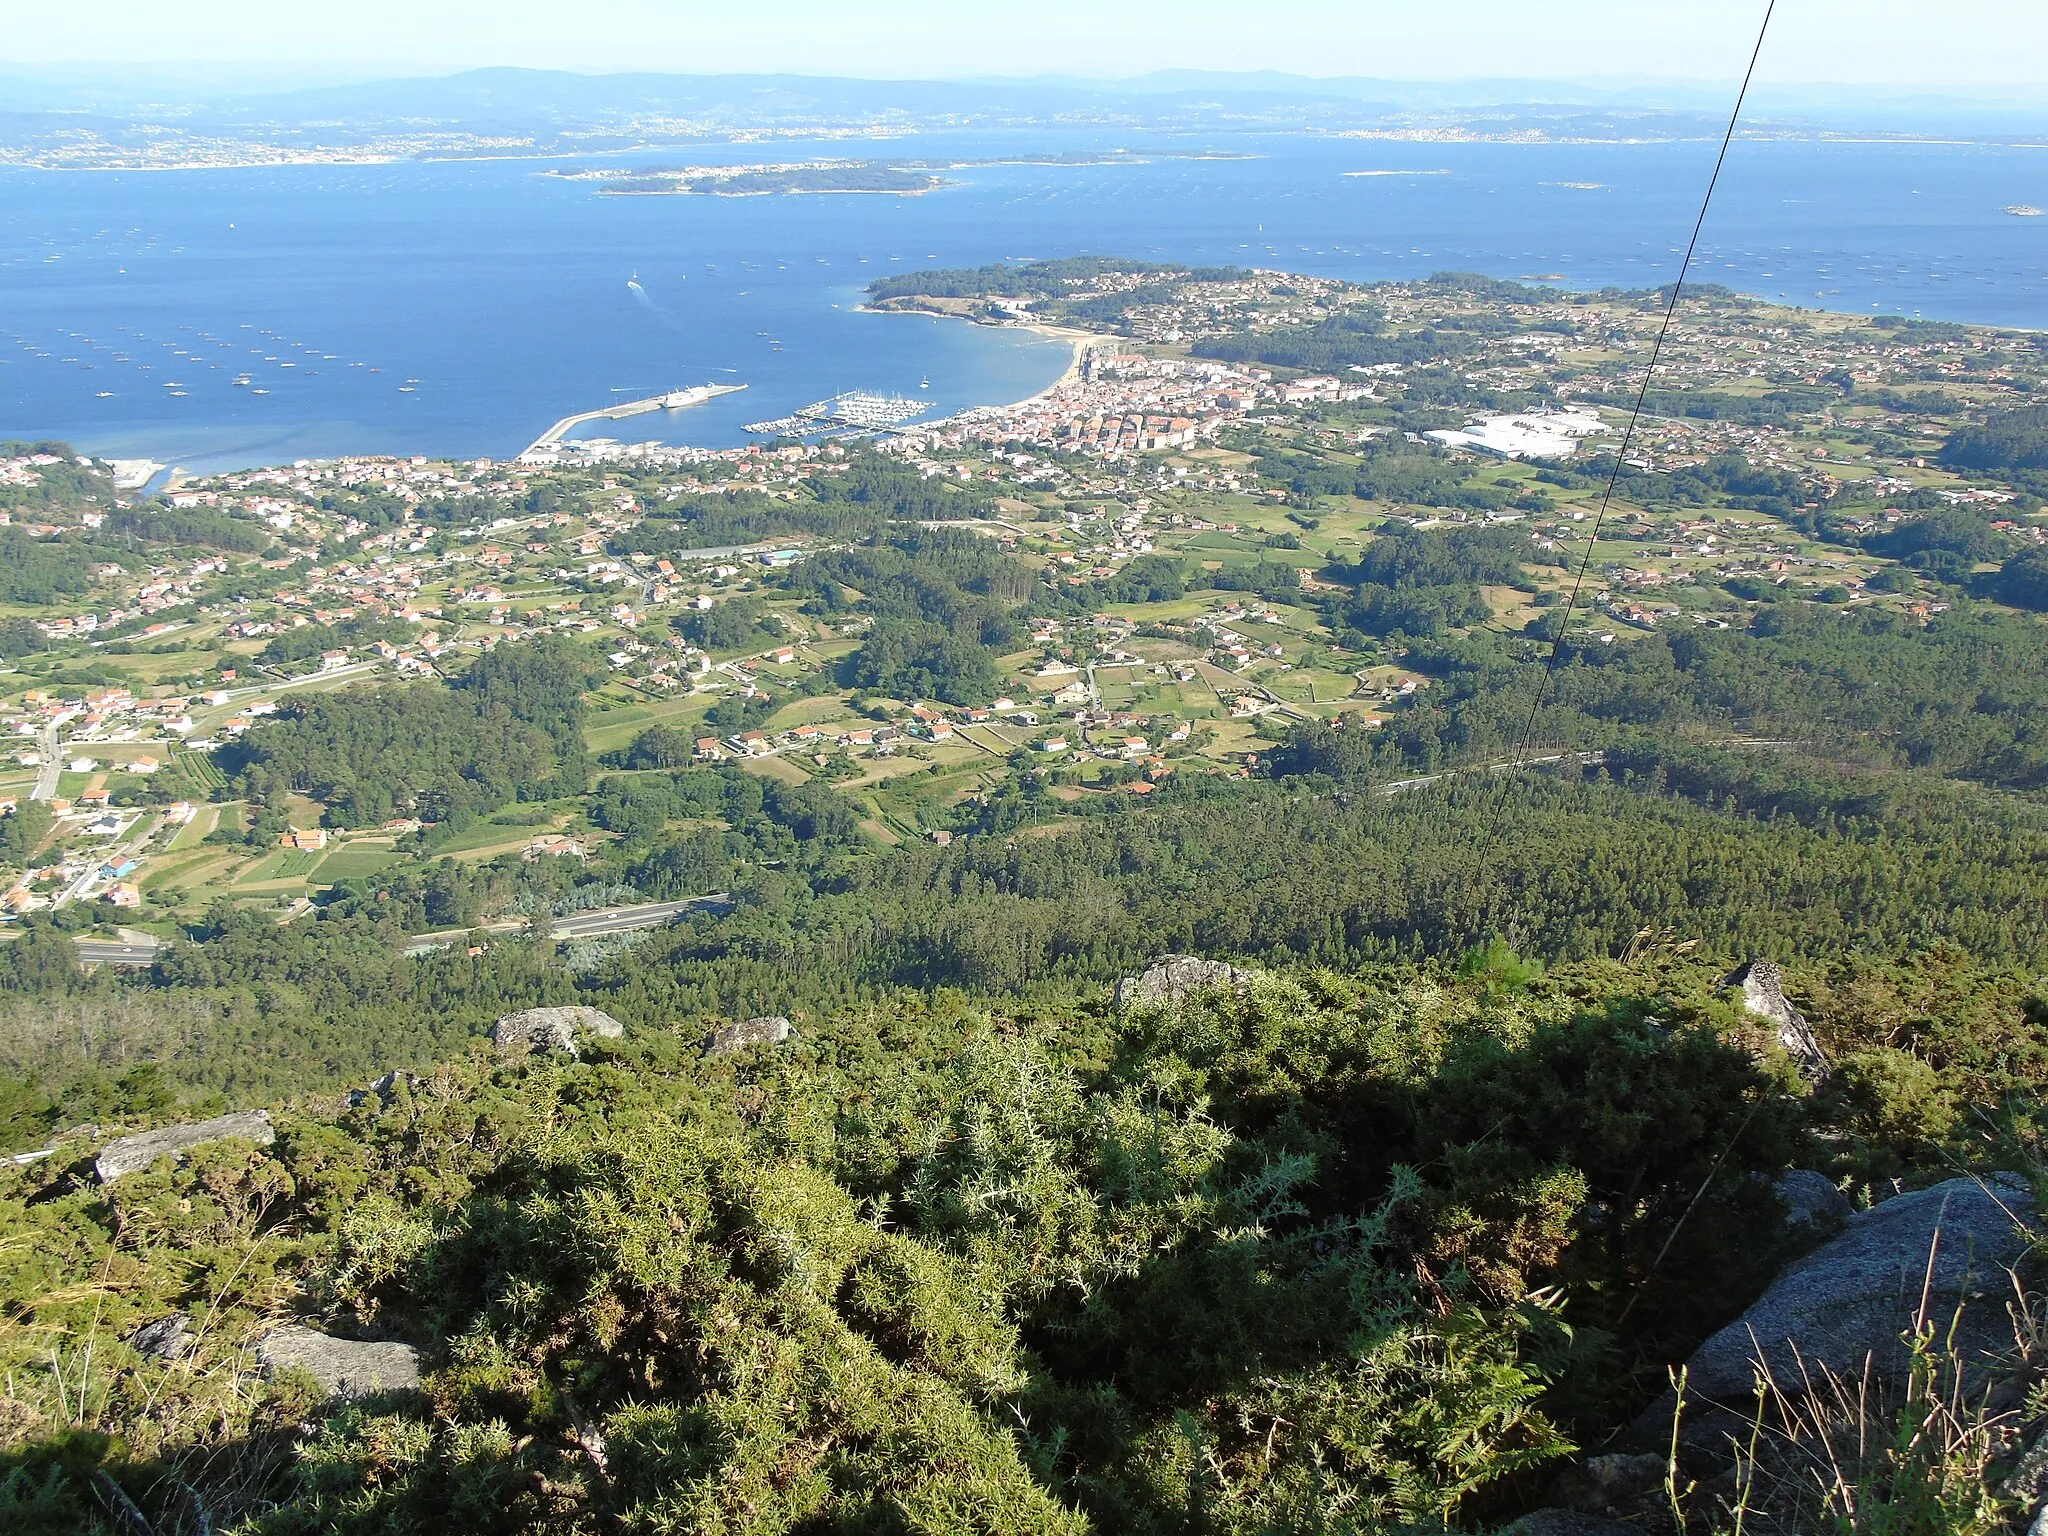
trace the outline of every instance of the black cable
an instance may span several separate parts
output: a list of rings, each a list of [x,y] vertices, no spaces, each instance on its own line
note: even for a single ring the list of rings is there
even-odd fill
[[[1503,782],[1480,849],[1478,868],[1483,878],[1488,868],[1500,817],[1512,785],[1512,776],[1523,764],[1536,722],[1561,658],[1565,636],[1637,428],[1718,185],[1775,10],[1776,0],[1769,1],[1712,173],[1635,402],[1609,478],[1600,501],[1586,547],[1560,620],[1552,649],[1511,761],[1504,766]]]

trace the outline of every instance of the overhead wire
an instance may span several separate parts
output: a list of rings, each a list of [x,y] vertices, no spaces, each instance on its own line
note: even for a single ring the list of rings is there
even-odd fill
[[[1609,511],[1647,403],[1647,398],[1672,326],[1774,16],[1776,0],[1769,0],[1677,276],[1674,282],[1628,422],[1602,494],[1585,547],[1552,641],[1552,648],[1510,761],[1499,769],[1503,782],[1485,826],[1477,867],[1484,888],[1500,823],[1515,772],[1524,766],[1534,729],[1561,661],[1567,632],[1597,548],[1599,535]]]

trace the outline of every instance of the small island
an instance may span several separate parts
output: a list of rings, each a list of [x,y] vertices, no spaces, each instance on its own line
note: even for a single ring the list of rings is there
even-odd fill
[[[1003,165],[1024,165],[1069,167],[1144,164],[1150,158],[1197,159],[1242,159],[1258,157],[1234,152],[1171,152],[1143,157],[1121,149],[975,158],[828,160],[757,165],[617,167],[549,170],[546,174],[564,179],[599,182],[604,195],[704,195],[732,197],[803,193],[875,193],[914,196],[956,185],[944,172]]]
[[[549,173],[569,179],[598,181],[603,195],[702,195],[732,197],[832,193],[874,193],[914,196],[955,184],[927,167],[886,162],[833,160],[780,164],[724,166],[658,166]]]

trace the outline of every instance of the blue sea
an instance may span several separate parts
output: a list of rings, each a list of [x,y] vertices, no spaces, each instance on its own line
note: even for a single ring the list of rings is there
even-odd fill
[[[560,416],[699,382],[746,383],[747,391],[686,411],[643,416],[589,430],[721,447],[746,440],[741,426],[849,388],[917,396],[939,413],[1030,396],[1060,373],[1068,349],[1030,333],[858,311],[868,281],[916,268],[1093,253],[1381,279],[1457,269],[1585,287],[1654,285],[1674,276],[1717,146],[1707,143],[1522,145],[1394,142],[1296,134],[1178,137],[1045,132],[673,149],[636,158],[649,163],[776,162],[827,156],[990,156],[1125,148],[1125,164],[981,166],[953,173],[964,184],[921,197],[847,195],[728,198],[607,196],[529,160],[152,172],[0,171],[0,437],[63,438],[106,456],[149,457],[198,470],[361,452],[510,456]],[[2048,206],[2048,147],[1761,140],[1737,142],[1708,222],[1694,277],[1799,306],[2033,327],[2048,321],[2048,219],[2010,216],[2008,205]]]

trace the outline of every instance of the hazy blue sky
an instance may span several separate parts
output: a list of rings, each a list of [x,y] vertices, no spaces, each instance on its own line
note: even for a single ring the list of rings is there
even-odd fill
[[[1763,8],[1761,0],[1020,0],[545,0],[75,0],[59,5],[10,0],[0,57],[16,63],[276,62],[377,74],[422,73],[490,64],[714,73],[772,71],[887,77],[1062,73],[1116,76],[1177,67],[1418,78],[1725,78],[1739,71]],[[2041,0],[1781,0],[1763,77],[1774,82],[1828,81],[1936,88],[2005,87],[2048,79],[2048,4]]]

